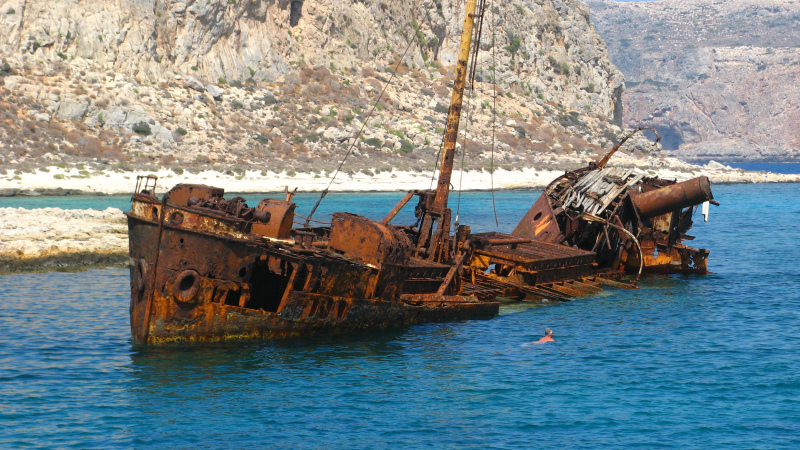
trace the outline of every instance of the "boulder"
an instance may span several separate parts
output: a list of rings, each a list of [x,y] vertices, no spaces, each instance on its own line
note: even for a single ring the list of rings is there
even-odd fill
[[[212,84],[208,84],[205,88],[208,93],[209,94],[216,100],[222,99],[221,98],[223,94],[223,90],[217,86]]]
[[[186,78],[187,86],[192,89],[200,92],[204,92],[206,90],[204,85],[196,78],[192,76],[187,76]]]

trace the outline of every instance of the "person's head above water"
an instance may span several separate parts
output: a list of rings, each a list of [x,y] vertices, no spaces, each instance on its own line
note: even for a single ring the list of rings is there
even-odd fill
[[[553,330],[549,328],[547,328],[545,332],[545,336],[552,336],[553,332]]]

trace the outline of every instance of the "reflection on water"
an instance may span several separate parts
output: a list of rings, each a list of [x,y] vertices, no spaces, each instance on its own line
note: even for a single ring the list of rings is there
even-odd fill
[[[508,447],[693,447],[702,446],[796,448],[800,441],[800,363],[796,356],[800,341],[800,270],[794,262],[799,243],[790,237],[800,210],[799,189],[791,184],[767,186],[715,186],[715,196],[723,205],[713,210],[710,223],[696,223],[697,245],[712,248],[709,277],[661,276],[644,278],[640,290],[607,290],[598,295],[539,307],[508,303],[493,320],[424,325],[381,332],[287,340],[140,347],[131,345],[128,321],[128,271],[123,269],[0,276],[0,447],[212,447]],[[554,328],[556,342],[545,345],[525,345],[540,338],[546,327]],[[525,210],[520,207],[505,214],[519,217]],[[480,223],[493,223],[490,209]]]

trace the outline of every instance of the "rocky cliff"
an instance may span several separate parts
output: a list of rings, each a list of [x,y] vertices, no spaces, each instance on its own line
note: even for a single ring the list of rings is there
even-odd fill
[[[800,75],[800,2],[771,0],[720,0],[619,2],[604,0],[590,0],[593,22],[608,44],[612,61],[624,72],[626,80],[624,123],[629,126],[648,123],[658,129],[664,138],[662,145],[673,155],[690,160],[744,161],[749,160],[797,160],[800,156],[800,134],[796,131],[800,120],[800,91],[796,88]]]
[[[292,172],[332,169],[354,142],[353,170],[408,168],[425,171],[433,166],[444,125],[463,13],[456,0],[409,2],[382,0],[205,0],[193,1],[119,0],[111,3],[70,0],[0,0],[0,150],[0,170],[29,170],[48,165],[85,166],[85,171],[107,169],[128,170],[137,166],[174,166],[178,170],[215,165],[237,171],[244,167]],[[504,0],[486,13],[475,87],[467,102],[467,169],[488,168],[494,133],[498,164],[516,167],[550,163],[560,154],[596,154],[620,133],[622,76],[608,59],[606,48],[589,22],[589,8],[575,0],[541,0],[522,2]],[[651,152],[656,148],[642,144],[640,151]],[[365,134],[353,142],[363,125]]]

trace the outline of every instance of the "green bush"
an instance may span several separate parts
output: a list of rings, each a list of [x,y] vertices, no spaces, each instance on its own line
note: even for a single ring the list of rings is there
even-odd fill
[[[145,122],[139,122],[132,127],[133,131],[141,135],[142,135],[146,136],[151,135],[151,127]]]
[[[11,74],[12,73],[12,69],[8,62],[4,61],[0,67],[0,76],[6,76]]]
[[[509,35],[509,40],[510,44],[504,48],[513,57],[521,46],[521,41],[519,37],[513,35]]]
[[[411,153],[414,149],[414,145],[409,140],[405,139],[401,139],[401,145],[400,152],[404,153],[405,154]]]
[[[369,138],[371,139],[366,139],[365,143],[371,146],[376,148],[380,148],[383,142],[380,139],[376,138]]]
[[[182,128],[179,127],[176,131],[176,133],[182,136],[184,136],[188,133],[186,129]]]
[[[448,114],[449,112],[449,107],[442,105],[441,105],[437,103],[437,104],[434,109],[436,113],[437,112],[439,113]]]
[[[277,99],[274,96],[270,94],[265,94],[261,100],[265,103],[264,104],[269,106],[278,103]]]

